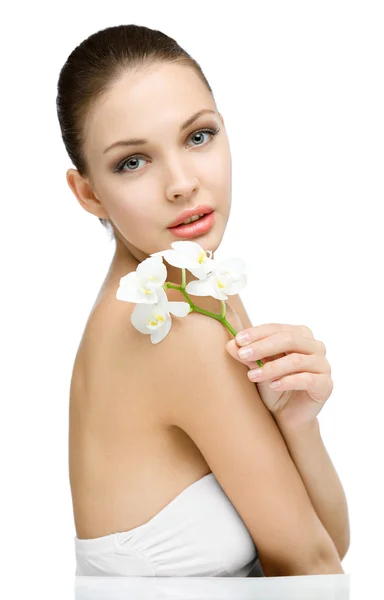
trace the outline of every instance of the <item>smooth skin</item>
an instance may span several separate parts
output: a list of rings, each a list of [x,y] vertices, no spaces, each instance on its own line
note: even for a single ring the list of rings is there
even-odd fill
[[[167,393],[160,406],[165,424],[180,427],[193,440],[205,458],[216,478],[240,515],[257,546],[265,576],[343,573],[336,548],[314,509],[306,489],[271,413],[262,401],[255,386],[246,376],[247,368],[241,361],[233,360],[224,349],[228,333],[221,324],[198,313],[194,313],[181,320],[179,326],[164,342],[164,351],[155,366],[152,362],[153,374],[160,388],[167,388]],[[168,375],[173,365],[180,363],[180,353],[184,364],[194,366],[188,369],[176,368],[171,383],[167,385]]]
[[[122,407],[126,401],[126,391],[139,384],[142,397],[153,398],[153,380],[158,392],[153,401],[159,420],[167,430],[182,429],[196,445],[246,525],[258,548],[264,573],[270,575],[325,573],[343,573],[336,548],[316,513],[271,412],[247,377],[245,365],[229,357],[225,347],[229,333],[220,323],[201,314],[194,313],[176,321],[171,333],[161,344],[161,352],[133,330],[128,335],[119,327],[108,354],[108,367],[111,380],[119,382],[119,388],[108,392],[116,403],[120,389]],[[86,122],[84,149],[90,169],[88,177],[82,177],[75,168],[67,171],[67,182],[82,207],[91,214],[110,221],[117,237],[115,254],[100,297],[108,297],[108,302],[118,302],[111,294],[120,275],[132,270],[152,253],[167,249],[175,239],[167,227],[181,211],[199,204],[210,204],[215,212],[215,225],[208,233],[195,239],[206,250],[216,251],[220,244],[228,221],[231,203],[231,154],[223,120],[208,89],[192,70],[179,65],[161,64],[122,76],[95,105]],[[132,137],[148,139],[144,143],[107,149],[112,143]],[[168,281],[180,282],[180,269],[167,265]],[[199,297],[199,305],[214,312],[218,304],[212,299]],[[181,124],[203,109],[213,111],[200,116],[181,131]],[[218,128],[218,135],[198,133],[201,128]],[[124,162],[123,172],[116,172],[117,166]],[[124,429],[124,412],[118,425]],[[187,282],[195,279],[187,270]],[[134,368],[125,368],[134,361]],[[186,370],[182,365],[194,365]]]
[[[281,425],[299,427],[309,423],[315,419],[332,393],[333,387],[330,364],[326,358],[326,348],[324,343],[315,339],[311,330],[306,326],[272,323],[249,328],[237,333],[236,339],[228,341],[226,348],[233,358],[242,362],[249,367],[248,378],[257,384],[259,394],[264,403]],[[246,349],[252,353],[242,359],[241,350]],[[248,336],[249,340],[237,341],[241,334]],[[280,384],[278,388],[272,390],[270,386],[272,382]],[[256,360],[262,360],[265,364],[259,369]]]
[[[225,231],[230,213],[232,188],[232,162],[229,143],[222,115],[218,111],[212,95],[193,70],[170,64],[158,64],[135,73],[122,76],[95,107],[87,119],[85,144],[84,148],[90,171],[89,176],[83,178],[75,168],[67,171],[67,182],[82,207],[93,215],[110,221],[117,237],[116,250],[111,267],[112,271],[119,271],[121,266],[130,263],[134,268],[151,254],[171,247],[171,243],[178,240],[167,227],[184,210],[202,204],[209,204],[215,210],[215,223],[211,232],[193,239],[214,253],[219,246]],[[144,144],[121,146],[105,151],[112,143],[133,138],[149,140]],[[168,281],[181,283],[181,270],[167,263]],[[180,132],[181,125],[201,110],[213,111],[202,114]],[[202,128],[221,129],[217,135],[206,132],[199,132]],[[198,279],[187,270],[186,283]],[[124,163],[122,173],[113,172],[120,163]]]

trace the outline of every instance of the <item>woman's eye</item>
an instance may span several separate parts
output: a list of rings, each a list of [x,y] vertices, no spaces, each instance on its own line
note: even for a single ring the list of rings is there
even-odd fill
[[[132,156],[125,160],[117,166],[115,172],[122,172],[124,166],[129,164],[135,166],[135,163],[140,160],[146,160],[137,156]],[[129,169],[131,172],[132,170],[134,171],[138,169]]]
[[[190,137],[191,139],[197,136],[200,136],[200,140],[204,134],[211,134],[212,136],[216,135],[217,132],[213,131],[215,130],[207,129],[203,129],[192,133],[192,135]],[[196,144],[199,145],[201,145],[201,143]]]
[[[137,165],[137,161],[146,160],[138,155],[133,156],[129,157],[117,165],[115,172],[128,172],[124,168],[124,166],[129,164],[134,166]],[[203,134],[208,134],[212,136],[212,139],[219,132],[220,128],[214,129],[209,128],[205,128],[194,132],[190,135],[190,139],[197,137],[204,140]],[[128,171],[133,172],[137,171],[137,168],[129,168]],[[194,145],[198,146],[203,145],[201,141]]]

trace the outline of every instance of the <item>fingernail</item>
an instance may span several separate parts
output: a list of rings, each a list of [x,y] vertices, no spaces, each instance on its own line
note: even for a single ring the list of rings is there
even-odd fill
[[[255,379],[259,378],[262,374],[263,372],[261,368],[257,369],[251,370],[248,372],[249,378],[254,379]]]
[[[236,341],[240,343],[243,343],[249,341],[249,335],[246,333],[240,333],[236,335]]]
[[[239,357],[242,359],[250,357],[252,354],[252,348],[248,348],[250,347],[246,348],[241,348],[238,352]]]

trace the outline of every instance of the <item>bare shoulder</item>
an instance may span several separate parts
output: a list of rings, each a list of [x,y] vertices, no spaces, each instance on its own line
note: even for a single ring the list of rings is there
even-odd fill
[[[84,394],[84,386],[86,381],[87,387],[93,398],[98,398],[98,402],[109,402],[112,397],[116,407],[128,402],[130,398],[140,398],[142,406],[153,397],[152,379],[149,375],[151,371],[151,364],[156,358],[156,354],[148,336],[142,334],[135,329],[130,320],[135,304],[121,301],[112,294],[108,294],[94,306],[88,318],[77,353],[72,376],[72,394],[78,389]],[[155,416],[151,408],[150,414]]]
[[[332,554],[332,542],[314,510],[300,476],[291,458],[283,438],[271,414],[262,401],[255,385],[247,377],[248,367],[230,356],[224,346],[232,336],[219,321],[197,313],[192,313],[179,321],[161,345],[155,371],[160,386],[168,386],[168,393],[162,399],[163,418],[170,425],[177,426],[189,435],[200,451],[219,483],[246,525],[258,549],[265,574],[281,574],[308,573],[321,555]]]

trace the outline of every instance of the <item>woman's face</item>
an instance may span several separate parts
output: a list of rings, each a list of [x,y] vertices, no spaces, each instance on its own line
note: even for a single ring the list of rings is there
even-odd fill
[[[232,172],[230,148],[222,117],[217,111],[212,95],[193,70],[180,65],[160,64],[133,74],[124,75],[94,108],[87,121],[85,151],[90,170],[89,182],[96,200],[83,207],[101,218],[108,218],[128,250],[140,262],[152,253],[170,248],[172,242],[180,240],[167,227],[183,211],[201,204],[209,204],[214,211],[214,225],[207,233],[189,239],[214,252],[221,242],[230,213]],[[214,111],[202,114],[181,131],[183,123],[202,110]],[[135,144],[115,143],[138,137],[147,141]],[[219,131],[216,135],[200,131],[203,127]]]

